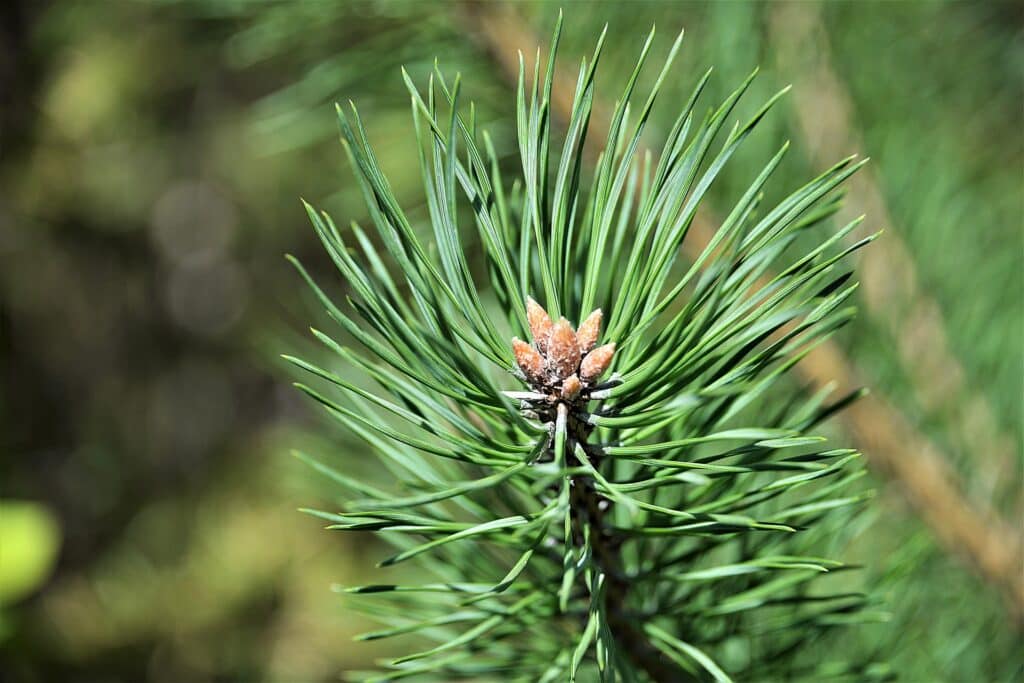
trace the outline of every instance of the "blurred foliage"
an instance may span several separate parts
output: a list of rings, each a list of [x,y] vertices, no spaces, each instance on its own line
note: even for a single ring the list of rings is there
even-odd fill
[[[0,646],[0,668],[9,680],[326,680],[381,653],[349,636],[366,628],[328,590],[329,583],[364,581],[376,553],[363,541],[357,550],[293,511],[299,501],[331,496],[281,446],[310,438],[309,451],[331,453],[357,474],[367,467],[359,451],[310,418],[274,362],[277,351],[300,349],[303,323],[314,307],[281,255],[293,251],[317,274],[330,272],[297,199],[304,195],[340,219],[365,217],[336,139],[332,102],[357,99],[396,194],[408,207],[423,205],[415,164],[408,164],[409,107],[397,67],[404,63],[418,81],[439,56],[446,72],[460,71],[501,154],[515,150],[508,84],[464,21],[461,5],[393,2],[300,3],[209,0],[118,3],[11,1],[3,4],[0,76],[0,498],[36,501],[56,514],[64,538],[55,570],[40,590],[3,609],[10,631]],[[842,341],[869,384],[885,394],[950,455],[975,495],[1020,520],[1024,290],[1022,217],[1024,21],[1018,3],[823,3],[819,8],[836,72],[847,90],[864,148],[894,222],[884,227],[908,244],[925,290],[938,302],[951,349],[1013,443],[1010,463],[956,435],[965,410],[960,395],[943,396],[938,407],[921,402],[886,326],[866,314]],[[893,621],[864,630],[850,648],[884,648],[895,670],[909,681],[1011,681],[1024,674],[1019,642],[997,594],[941,551],[891,487],[842,554],[865,564],[888,598]],[[773,3],[568,3],[564,56],[583,55],[606,20],[613,26],[603,77],[617,82],[634,59],[633,46],[654,21],[666,35],[685,25],[688,33],[665,103],[712,64],[711,100],[759,63],[764,69],[750,98],[753,103],[796,77],[779,63],[787,38],[772,30]],[[773,115],[735,167],[787,136],[795,145],[782,171],[798,179],[818,169],[791,111]],[[515,5],[535,34],[546,36],[557,5]],[[726,176],[720,206],[748,178]],[[651,123],[664,131],[666,107]]]
[[[0,607],[15,601],[36,590],[46,579],[53,566],[58,549],[60,536],[58,524],[51,512],[41,505],[22,501],[0,501]]]

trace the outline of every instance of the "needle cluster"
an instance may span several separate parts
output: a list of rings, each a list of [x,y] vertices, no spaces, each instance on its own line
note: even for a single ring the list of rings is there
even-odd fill
[[[417,582],[338,587],[383,627],[360,638],[411,637],[416,651],[381,663],[366,679],[573,681],[806,680],[863,679],[882,671],[847,659],[830,634],[878,616],[867,596],[829,579],[850,567],[822,556],[849,527],[849,510],[868,496],[853,486],[860,475],[856,451],[828,446],[818,426],[855,397],[805,393],[786,379],[795,362],[853,318],[848,300],[855,288],[842,259],[871,240],[844,241],[859,222],[835,226],[838,187],[859,165],[847,158],[769,207],[763,190],[786,152],[786,145],[755,174],[697,259],[676,261],[701,202],[727,162],[778,98],[771,98],[746,124],[725,128],[750,79],[704,118],[693,114],[709,74],[698,78],[656,160],[637,154],[640,136],[681,39],[676,39],[646,98],[635,92],[654,37],[651,32],[616,107],[596,165],[584,158],[582,141],[598,135],[590,125],[595,70],[605,38],[580,68],[571,119],[560,146],[552,142],[551,98],[558,23],[546,74],[537,67],[530,89],[521,69],[516,112],[522,173],[510,182],[509,163],[461,106],[459,78],[450,83],[437,68],[424,94],[406,74],[429,216],[421,226],[403,210],[378,163],[357,110],[338,111],[342,137],[374,228],[344,230],[307,205],[312,224],[349,289],[348,306],[338,306],[295,261],[337,329],[313,332],[328,352],[323,363],[286,357],[319,383],[298,385],[363,444],[355,453],[379,475],[360,477],[322,457],[298,454],[330,478],[341,494],[337,509],[308,510],[340,532],[377,534],[390,550],[380,567],[415,561]],[[575,330],[562,311],[590,312]],[[474,230],[472,254],[462,239]],[[547,310],[528,296],[540,292]]]

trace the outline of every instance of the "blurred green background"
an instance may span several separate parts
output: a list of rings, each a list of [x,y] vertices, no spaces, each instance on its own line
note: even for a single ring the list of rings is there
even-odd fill
[[[356,99],[397,195],[414,207],[423,204],[401,64],[422,82],[437,56],[445,73],[460,72],[482,122],[515,169],[514,89],[501,65],[502,52],[546,43],[559,5],[219,0],[6,1],[0,11],[0,679],[15,681],[320,681],[372,663],[389,645],[352,643],[351,636],[367,627],[329,588],[366,579],[374,570],[374,542],[333,535],[295,508],[331,505],[332,490],[287,453],[292,446],[323,453],[356,473],[372,467],[361,447],[323,425],[290,387],[276,354],[304,349],[316,307],[282,256],[294,252],[336,293],[345,291],[307,225],[299,196],[325,207],[341,222],[366,216],[337,140],[332,103]],[[1020,543],[1024,349],[1024,14],[1019,3],[923,2],[561,3],[567,20],[562,59],[573,70],[606,21],[611,24],[598,95],[613,102],[617,83],[631,68],[644,34],[656,21],[661,55],[680,26],[688,30],[682,54],[652,124],[652,143],[697,75],[713,64],[712,97],[719,97],[760,64],[749,108],[791,81],[796,88],[733,163],[711,203],[718,212],[784,138],[794,143],[779,186],[791,187],[851,151],[873,157],[868,177],[850,191],[851,209],[889,232],[873,249],[893,258],[865,268],[861,318],[840,341],[862,379],[935,444],[962,479],[965,497],[1005,519]],[[1013,681],[1024,672],[1019,626],[1003,595],[940,545],[894,483],[878,475],[879,497],[845,555],[865,563],[892,619],[851,635],[850,648],[879,651],[907,681]],[[481,12],[507,29],[505,45],[479,31]]]

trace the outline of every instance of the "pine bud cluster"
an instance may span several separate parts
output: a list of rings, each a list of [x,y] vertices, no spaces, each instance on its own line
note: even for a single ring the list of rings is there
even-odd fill
[[[602,309],[596,309],[576,329],[563,317],[554,323],[546,310],[529,296],[526,302],[527,318],[533,342],[531,344],[517,338],[511,340],[517,366],[532,390],[547,397],[549,402],[554,403],[560,400],[571,402],[586,400],[590,389],[594,383],[608,368],[614,356],[615,342],[597,346],[602,318]]]

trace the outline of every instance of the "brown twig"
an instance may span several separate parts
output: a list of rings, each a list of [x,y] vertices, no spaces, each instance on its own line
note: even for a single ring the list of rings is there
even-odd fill
[[[945,455],[891,404],[882,396],[872,393],[840,414],[842,422],[874,471],[896,483],[916,512],[948,552],[962,559],[984,579],[1001,590],[1008,599],[1008,608],[1017,620],[1024,611],[1024,562],[1019,534],[993,511],[973,504],[961,493],[963,487]],[[518,76],[517,49],[541,43],[514,11],[506,6],[494,4],[464,5],[463,16],[470,31],[513,83]],[[840,390],[851,390],[862,385],[858,375],[838,345],[828,341],[815,349],[796,367],[799,373],[815,390],[832,384]],[[564,123],[570,118],[575,80],[567,72],[557,70],[551,111]],[[715,221],[704,211],[697,216],[683,248],[688,257],[694,258],[702,252],[713,236]],[[595,101],[591,124],[597,129],[608,125],[607,109]],[[594,147],[596,136],[587,139],[589,153],[596,155],[600,150]]]

